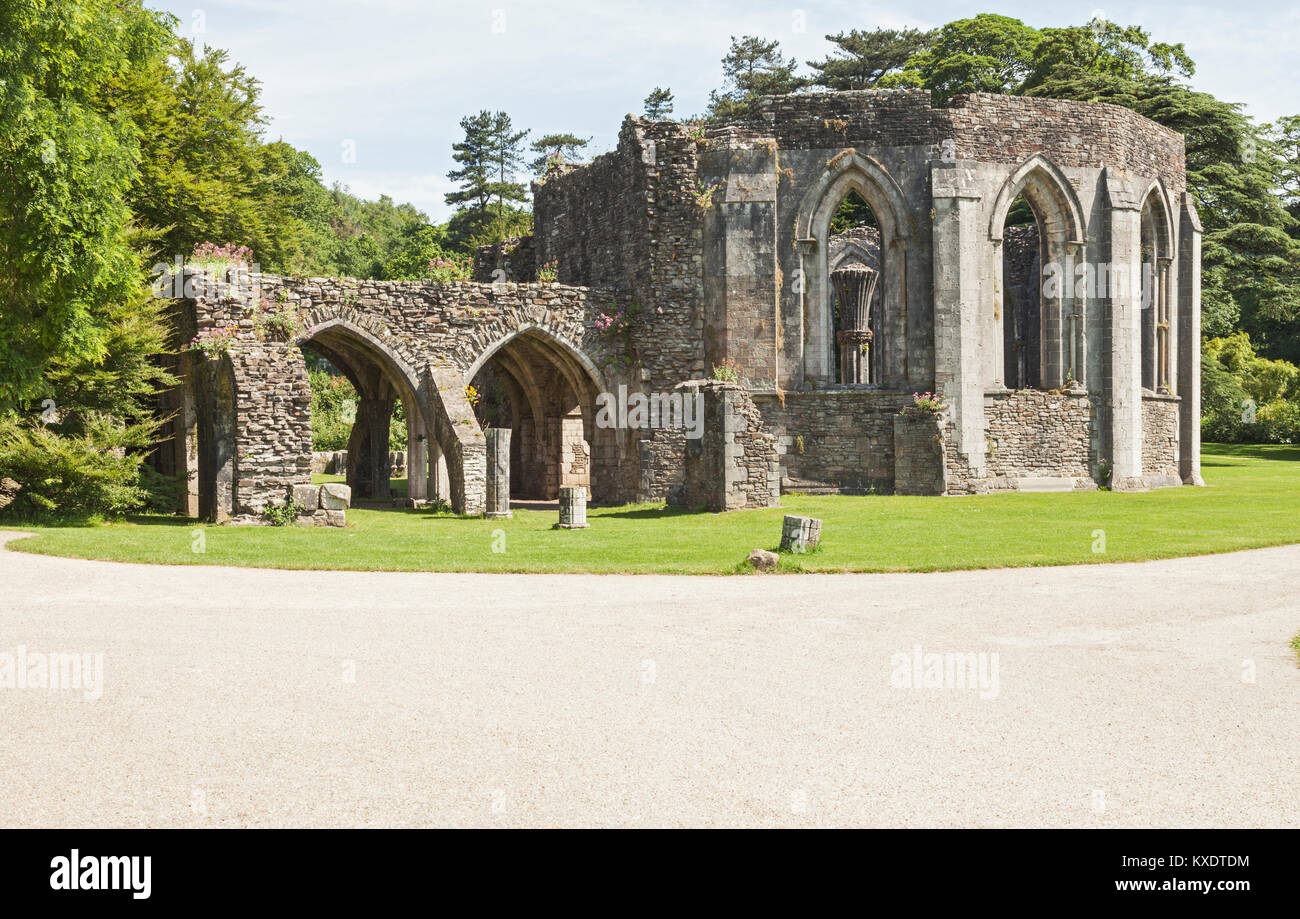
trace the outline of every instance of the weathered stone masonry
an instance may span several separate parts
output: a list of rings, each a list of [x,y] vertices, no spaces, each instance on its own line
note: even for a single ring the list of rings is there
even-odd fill
[[[238,517],[255,514],[310,474],[308,391],[296,345],[309,342],[353,379],[362,401],[349,449],[349,485],[382,496],[388,484],[386,414],[398,399],[407,407],[411,498],[445,497],[466,513],[483,511],[486,460],[483,434],[464,387],[477,379],[492,392],[493,425],[511,428],[511,485],[546,498],[585,483],[596,502],[708,496],[710,506],[735,507],[775,500],[759,473],[709,472],[680,430],[607,429],[595,423],[594,399],[602,392],[668,393],[723,366],[735,371],[740,389],[705,389],[746,419],[742,463],[757,471],[775,456],[775,479],[784,490],[964,494],[1006,489],[1139,488],[1199,482],[1200,223],[1187,193],[1182,136],[1117,106],[978,94],[935,108],[922,90],[792,94],[760,101],[742,121],[695,132],[680,123],[626,119],[616,149],[587,165],[556,170],[534,187],[534,234],[478,253],[475,276],[511,283],[405,283],[263,277],[261,296],[304,312],[307,326],[290,340],[276,341],[253,320],[253,300],[193,297],[182,303],[181,333],[234,321],[240,338],[218,370],[186,361],[190,386],[171,400],[184,417],[170,455],[202,469],[199,505]],[[832,272],[848,267],[876,285],[865,314],[835,308]],[[868,203],[878,226],[836,238],[830,218],[850,190]],[[938,392],[947,405],[942,417],[921,424],[896,420],[915,392]],[[1018,197],[1033,210],[1034,226],[1003,227]],[[560,283],[536,283],[542,268]]]

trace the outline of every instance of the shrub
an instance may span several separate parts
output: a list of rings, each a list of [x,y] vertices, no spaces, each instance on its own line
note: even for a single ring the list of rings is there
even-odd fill
[[[246,269],[253,263],[253,252],[249,247],[230,244],[220,245],[210,242],[196,244],[189,262],[219,277],[234,269]]]
[[[615,309],[614,313],[599,312],[594,319],[593,323],[599,332],[613,336],[627,331],[629,324],[628,316],[625,310],[620,307]]]
[[[262,511],[262,516],[271,526],[285,526],[293,523],[297,515],[303,512],[305,508],[290,497],[282,504],[267,504]]]
[[[1226,442],[1275,443],[1300,443],[1300,368],[1285,361],[1257,357],[1247,332],[1237,332],[1232,335],[1205,341],[1202,348],[1202,434],[1205,439]]]
[[[904,407],[900,414],[916,417],[932,417],[941,413],[946,406],[941,395],[929,392],[923,393],[913,393],[913,400],[912,405]]]
[[[117,517],[140,507],[149,495],[140,483],[140,470],[150,438],[150,427],[142,425],[123,425],[108,415],[92,414],[84,416],[81,433],[65,434],[39,423],[24,423],[12,418],[0,420],[0,477],[14,479],[22,488],[4,512],[19,519],[59,518],[100,516]]]
[[[144,493],[142,510],[151,513],[172,514],[182,507],[182,502],[188,491],[187,474],[183,472],[173,475],[165,475],[158,472],[146,463],[140,467],[139,484]]]
[[[446,282],[468,280],[472,277],[472,262],[468,256],[453,255],[436,256],[428,261],[425,277],[438,282]]]
[[[214,358],[226,353],[230,350],[237,337],[237,328],[233,324],[220,328],[208,328],[200,330],[188,344],[187,349],[201,353],[206,358]]]
[[[293,339],[304,329],[304,320],[301,313],[282,301],[274,306],[263,297],[254,312],[254,326],[259,338],[265,339],[269,338],[283,341]]]

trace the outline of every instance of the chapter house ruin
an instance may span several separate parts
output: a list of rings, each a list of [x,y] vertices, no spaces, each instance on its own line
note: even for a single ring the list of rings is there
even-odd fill
[[[534,234],[478,253],[475,282],[438,283],[254,276],[254,294],[237,283],[185,293],[176,310],[179,343],[205,328],[234,326],[234,346],[216,358],[183,351],[177,365],[184,380],[164,406],[175,414],[159,466],[192,474],[186,511],[216,519],[250,520],[309,480],[312,460],[310,398],[302,347],[325,357],[349,378],[360,395],[346,463],[354,494],[383,498],[389,492],[389,422],[396,402],[405,409],[409,501],[445,498],[461,513],[482,514],[488,489],[487,426],[509,431],[509,490],[517,498],[553,498],[562,486],[586,486],[595,502],[658,501],[715,510],[773,505],[782,491],[958,495],[1003,490],[1137,489],[1199,483],[1200,225],[1186,186],[1183,138],[1124,107],[976,93],[935,108],[924,90],[792,94],[761,101],[745,121],[695,130],[674,121],[625,120],[616,150],[585,165],[556,169],[534,187]],[[655,413],[601,413],[602,396],[624,406],[639,395],[695,400],[703,412],[699,438]],[[267,304],[296,313],[301,323],[281,333],[257,320]],[[941,412],[905,411],[926,391],[942,397]]]

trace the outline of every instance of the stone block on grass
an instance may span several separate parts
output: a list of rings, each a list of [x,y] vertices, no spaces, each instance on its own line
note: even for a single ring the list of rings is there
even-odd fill
[[[789,515],[784,516],[780,550],[800,554],[813,551],[819,543],[822,525],[822,521],[817,518]]]
[[[351,491],[349,486],[338,483],[328,483],[321,486],[319,491],[320,501],[320,506],[327,511],[345,511],[350,505],[350,499]]]
[[[308,484],[306,485],[293,485],[291,499],[302,508],[302,513],[313,513],[320,507],[320,489],[316,486]]]

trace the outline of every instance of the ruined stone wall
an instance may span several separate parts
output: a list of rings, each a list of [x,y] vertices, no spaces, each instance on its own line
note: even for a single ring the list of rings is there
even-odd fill
[[[1179,400],[1177,396],[1145,395],[1142,404],[1142,466],[1144,478],[1153,477],[1152,485],[1171,484],[1161,479],[1179,479]]]
[[[893,415],[895,467],[895,493],[902,495],[943,495],[946,491],[945,446],[942,431],[941,416],[908,412]]]
[[[538,280],[534,240],[532,235],[511,237],[499,243],[477,247],[473,252],[473,280],[482,283],[525,283]]]
[[[1081,390],[1054,392],[1034,390],[1018,390],[986,395],[987,441],[989,446],[988,467],[991,477],[1090,477],[1090,426],[1093,408],[1087,393]]]
[[[461,462],[459,486],[475,490],[482,484],[482,439],[464,396],[465,375],[492,346],[523,329],[537,329],[576,350],[590,363],[597,391],[616,384],[621,343],[596,327],[595,316],[611,307],[602,293],[550,283],[502,284],[360,281],[352,279],[293,279],[254,274],[237,287],[204,285],[195,296],[182,301],[177,324],[182,334],[231,326],[237,335],[230,349],[235,395],[236,472],[231,502],[233,516],[257,515],[266,504],[283,501],[292,486],[311,480],[310,389],[298,344],[308,341],[319,331],[342,325],[357,343],[404,383],[430,416],[441,449]],[[265,316],[276,311],[297,317],[299,329],[288,336],[266,324]],[[630,499],[634,495],[613,493],[610,498]],[[448,418],[438,425],[439,411]]]
[[[667,392],[683,380],[705,376],[703,297],[703,212],[698,203],[698,143],[682,124],[629,119],[624,122],[616,151],[597,157],[591,164],[550,174],[545,182],[534,184],[535,260],[537,265],[554,265],[560,281],[611,290],[611,314],[621,314],[626,322],[625,342],[626,374],[631,386],[643,392]],[[631,484],[641,500],[663,499],[679,480],[683,459],[679,439],[667,430],[629,433],[641,467]]]
[[[1119,168],[1143,176],[1160,177],[1175,195],[1186,189],[1184,139],[1178,132],[1155,123],[1129,109],[1117,105],[984,93],[955,96],[945,107],[932,107],[929,90],[905,89],[796,94],[759,100],[749,118],[751,125],[766,128],[782,148],[842,149],[846,147],[873,148],[932,146],[936,159],[948,151],[955,159],[1016,164],[1039,152],[1063,167]]]
[[[765,430],[761,414],[745,389],[737,384],[717,381],[702,381],[682,384],[684,398],[693,398],[697,391],[703,398],[702,438],[686,440],[682,484],[671,496],[672,504],[687,508],[701,508],[716,512],[779,505],[778,456],[773,436]]]
[[[1062,167],[1113,168],[1141,176],[1161,178],[1174,196],[1186,190],[1184,138],[1181,134],[1118,105],[996,94],[979,93],[954,97],[946,108],[935,110],[946,137],[954,137],[956,158],[1016,164],[1039,152]]]
[[[944,424],[947,494],[971,494],[1028,487],[1026,480],[1074,480],[1073,487],[1080,490],[1096,487],[1091,475],[1095,459],[1092,452],[1092,430],[1097,421],[1098,407],[1086,391],[1076,389],[1061,391],[1021,390],[988,393],[985,398],[985,442],[988,448],[984,476],[974,476],[966,458],[952,446],[956,441],[956,433],[950,416]]]
[[[911,404],[910,394],[874,392],[866,389],[822,392],[788,392],[781,395],[757,393],[753,399],[761,411],[765,427],[776,436],[781,466],[781,483],[783,491],[865,493],[874,491],[888,493],[894,489],[895,464],[893,418],[905,404]]]
[[[627,119],[623,125],[617,149],[586,166],[551,176],[534,187],[536,262],[540,265],[554,264],[562,283],[610,289],[629,320],[630,342],[638,371],[644,371],[655,390],[668,391],[680,381],[705,374],[701,314],[703,212],[697,201],[698,145],[685,126],[675,123]]]

